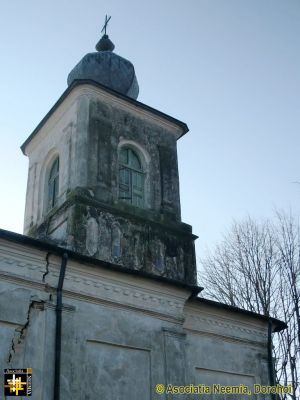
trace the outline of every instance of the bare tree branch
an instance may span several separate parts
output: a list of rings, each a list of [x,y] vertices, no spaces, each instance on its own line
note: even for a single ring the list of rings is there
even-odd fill
[[[274,221],[256,221],[250,218],[242,222],[234,222],[224,237],[222,242],[206,255],[201,261],[200,283],[206,288],[205,292],[207,296],[230,305],[236,306],[268,316],[272,316],[286,321],[288,325],[287,330],[281,332],[274,341],[275,366],[277,381],[285,385],[292,384],[293,394],[284,396],[283,399],[299,399],[300,393],[299,381],[300,329],[300,234],[299,221],[292,214],[276,211]]]

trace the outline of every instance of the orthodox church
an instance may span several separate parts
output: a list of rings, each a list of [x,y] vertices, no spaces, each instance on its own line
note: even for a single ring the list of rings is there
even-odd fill
[[[178,389],[181,398],[225,398],[220,389],[232,386],[252,389],[254,385],[268,385],[273,383],[271,335],[285,328],[284,322],[198,297],[202,288],[197,286],[194,242],[197,237],[192,232],[192,227],[181,221],[177,150],[177,141],[189,131],[186,124],[137,100],[139,87],[132,63],[114,52],[114,46],[105,31],[94,52],[86,54],[68,75],[68,87],[20,148],[29,160],[24,230],[24,236],[0,229],[0,293],[1,369],[29,368],[32,374],[31,398],[38,400],[112,400],[171,399]],[[4,390],[13,390],[13,384],[4,382]],[[25,397],[25,383],[17,396]],[[243,397],[240,391],[234,398]]]

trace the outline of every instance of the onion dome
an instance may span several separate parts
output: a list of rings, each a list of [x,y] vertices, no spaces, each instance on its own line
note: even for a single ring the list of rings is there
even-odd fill
[[[69,74],[67,81],[69,87],[74,80],[92,80],[131,98],[137,99],[139,91],[139,87],[137,81],[133,64],[129,61],[113,52],[115,46],[106,33],[105,33],[96,45],[96,52],[86,54],[82,59],[72,70]]]

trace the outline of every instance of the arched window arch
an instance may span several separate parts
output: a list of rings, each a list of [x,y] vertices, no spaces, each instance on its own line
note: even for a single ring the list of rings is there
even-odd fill
[[[138,155],[131,147],[124,146],[120,149],[119,158],[119,199],[128,203],[134,205],[138,207],[144,207],[144,173],[142,164],[140,159]]]
[[[57,203],[59,188],[59,158],[57,157],[52,163],[52,164],[49,171],[48,180],[47,185],[48,183],[48,209],[50,209],[54,207]]]

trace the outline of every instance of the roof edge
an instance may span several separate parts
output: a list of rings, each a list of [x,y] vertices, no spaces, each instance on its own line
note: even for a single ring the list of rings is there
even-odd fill
[[[273,332],[279,332],[287,328],[287,324],[285,322],[272,317],[270,317],[251,311],[216,301],[200,297],[196,297],[191,298],[191,300],[195,300],[197,302],[212,306],[218,308],[227,310],[233,312],[246,315],[247,316],[251,316],[253,317],[264,321],[267,322],[271,320],[272,322],[275,326],[273,330]]]
[[[196,296],[204,289],[196,285],[192,285],[168,278],[138,270],[134,270],[115,264],[90,257],[70,250],[66,248],[57,246],[25,235],[2,229],[0,229],[0,238],[8,241],[36,248],[40,250],[50,251],[57,256],[61,256],[65,253],[67,253],[69,258],[103,268],[111,271],[129,274],[161,283],[168,284],[175,287],[191,291],[191,296]]]
[[[73,89],[81,85],[90,85],[95,86],[117,97],[145,110],[153,113],[159,116],[168,120],[181,128],[182,133],[177,140],[187,133],[189,130],[187,124],[169,115],[162,112],[143,103],[133,99],[114,90],[106,86],[92,80],[88,79],[83,80],[79,79],[80,80],[74,80],[70,86],[64,91],[60,97],[45,116],[39,123],[33,131],[24,142],[20,147],[24,155],[26,155],[25,152],[26,147],[35,136],[38,132],[45,124],[50,117],[59,106]]]

